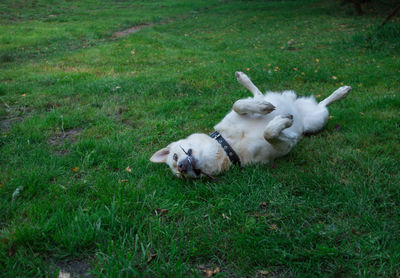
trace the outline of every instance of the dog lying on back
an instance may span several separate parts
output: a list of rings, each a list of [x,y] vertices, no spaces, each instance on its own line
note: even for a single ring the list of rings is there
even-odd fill
[[[237,81],[251,91],[254,97],[236,101],[231,112],[227,114],[223,120],[214,127],[216,132],[210,135],[195,133],[186,138],[172,143],[155,153],[150,160],[155,163],[167,163],[176,177],[189,177],[198,178],[204,176],[211,177],[221,172],[229,169],[232,164],[244,165],[256,163],[266,163],[276,158],[286,155],[306,133],[315,133],[322,129],[328,121],[329,113],[327,108],[330,104],[347,96],[351,89],[351,86],[344,86],[338,89],[318,104],[313,96],[298,98],[293,91],[285,91],[281,93],[268,92],[264,95],[259,90],[243,72],[236,72]]]

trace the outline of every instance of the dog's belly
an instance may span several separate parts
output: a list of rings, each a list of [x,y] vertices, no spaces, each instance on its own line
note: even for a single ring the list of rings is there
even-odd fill
[[[227,114],[223,120],[213,128],[220,132],[240,157],[243,165],[253,163],[266,163],[273,159],[284,155],[288,153],[291,149],[280,149],[271,145],[264,137],[264,131],[269,122],[276,116],[284,114],[289,114],[293,115],[294,121],[292,126],[286,130],[297,135],[299,140],[303,131],[303,123],[299,113],[296,108],[293,101],[290,101],[285,97],[279,94],[268,97],[268,95],[264,98],[277,108],[272,112],[266,115],[256,114],[252,114],[240,115],[233,111]],[[297,139],[292,144],[294,145],[297,143]]]

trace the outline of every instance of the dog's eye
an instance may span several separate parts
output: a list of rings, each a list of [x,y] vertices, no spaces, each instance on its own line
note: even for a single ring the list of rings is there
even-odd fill
[[[173,160],[176,161],[178,160],[178,157],[176,153],[173,155]]]
[[[191,156],[192,154],[192,149],[188,149],[188,155]]]

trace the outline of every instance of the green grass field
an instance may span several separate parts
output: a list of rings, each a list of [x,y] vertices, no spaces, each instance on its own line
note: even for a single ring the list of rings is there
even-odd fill
[[[200,277],[215,269],[214,277],[396,277],[400,275],[400,20],[397,16],[382,28],[377,28],[390,10],[379,13],[368,12],[363,16],[354,16],[351,7],[341,6],[337,1],[266,1],[180,0],[138,1],[4,0],[0,5],[0,277],[57,277],[60,270],[76,277],[88,271],[95,277]],[[317,135],[304,138],[287,156],[272,163],[232,169],[213,182],[207,179],[192,181],[174,178],[167,166],[148,162],[152,153],[171,142],[195,132],[213,132],[213,126],[229,111],[236,100],[250,95],[235,79],[234,71],[245,71],[261,90],[293,89],[300,95],[315,95],[320,101],[343,84],[353,86],[353,91],[346,99],[330,107],[331,118],[325,129]],[[146,23],[156,23],[126,37],[115,37],[115,32]]]

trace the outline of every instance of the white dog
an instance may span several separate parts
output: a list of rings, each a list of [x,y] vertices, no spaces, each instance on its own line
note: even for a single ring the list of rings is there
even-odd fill
[[[175,175],[179,177],[197,177],[214,175],[230,168],[231,164],[245,165],[255,163],[266,163],[276,158],[286,155],[305,133],[315,133],[322,129],[329,119],[328,105],[347,96],[351,89],[351,86],[344,86],[338,89],[318,104],[314,97],[297,97],[293,91],[286,91],[282,93],[268,92],[264,95],[259,90],[243,72],[236,72],[237,81],[253,93],[254,97],[236,101],[231,112],[227,114],[223,120],[213,128],[217,131],[210,135],[195,133],[186,138],[170,144],[165,148],[158,151],[149,160],[156,163],[167,163]]]

